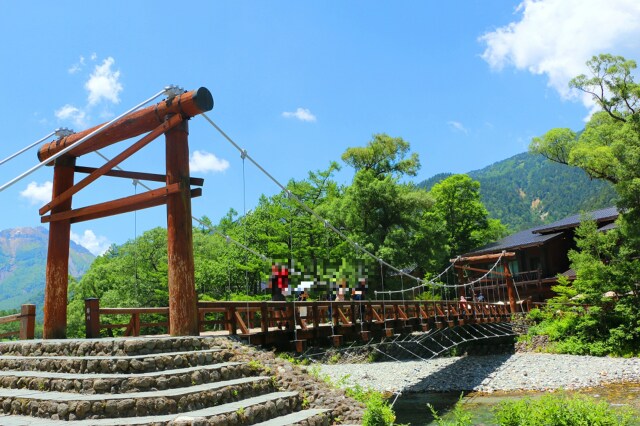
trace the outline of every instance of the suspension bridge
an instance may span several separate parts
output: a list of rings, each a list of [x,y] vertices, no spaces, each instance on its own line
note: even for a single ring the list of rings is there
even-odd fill
[[[40,209],[41,221],[50,225],[45,290],[43,339],[66,338],[69,245],[71,224],[163,205],[167,205],[169,307],[117,308],[99,306],[99,300],[88,300],[86,308],[86,333],[89,338],[99,337],[102,330],[123,327],[127,336],[138,336],[144,328],[165,326],[171,336],[192,336],[207,333],[223,333],[240,336],[254,344],[272,344],[288,342],[300,353],[324,340],[341,347],[345,342],[402,341],[414,333],[423,333],[422,337],[413,339],[414,344],[425,336],[436,336],[448,329],[467,340],[495,337],[514,333],[506,325],[514,315],[529,311],[528,303],[519,299],[507,262],[514,253],[453,259],[449,267],[431,279],[421,279],[373,254],[301,201],[205,114],[213,108],[213,97],[205,87],[189,92],[175,86],[169,86],[107,123],[76,133],[66,129],[58,129],[3,160],[0,165],[55,136],[53,141],[44,143],[38,150],[39,163],[0,187],[1,192],[45,165],[53,165],[53,199]],[[187,120],[202,117],[247,160],[253,164],[304,210],[347,243],[357,252],[370,258],[382,268],[415,282],[415,286],[392,291],[375,291],[375,300],[328,301],[216,302],[198,302],[195,287],[192,236],[193,222],[268,263],[275,264],[271,259],[191,215],[191,199],[202,195],[203,180],[190,176]],[[71,209],[72,197],[103,176],[131,179],[145,188],[146,192],[85,207]],[[118,165],[161,135],[165,135],[166,171],[165,175],[123,170]],[[101,154],[99,149],[145,134],[111,160]],[[79,158],[93,152],[107,161],[99,168],[84,167],[76,164]],[[429,289],[435,295],[439,289],[443,296],[457,293],[461,300],[416,300],[416,296]],[[504,292],[482,300],[466,300],[464,294],[475,294],[475,286]],[[105,323],[100,319],[109,315],[129,315],[129,322],[122,324]],[[144,315],[166,315],[166,321],[145,322]],[[477,279],[465,279],[462,271],[481,273]],[[165,183],[159,188],[153,189],[139,181]],[[495,261],[492,266],[483,268],[470,265]],[[443,278],[452,274],[458,278],[454,284]],[[163,95],[164,99],[155,105],[146,106]],[[87,175],[75,183],[76,173]]]

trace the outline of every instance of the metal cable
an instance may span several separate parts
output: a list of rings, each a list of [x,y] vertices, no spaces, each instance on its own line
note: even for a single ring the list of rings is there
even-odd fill
[[[397,273],[408,277],[422,283],[424,280],[407,273],[400,269],[388,263],[367,250],[319,215],[289,190],[268,172],[255,160],[248,154],[247,150],[242,148],[230,137],[212,120],[203,112],[201,116],[208,122],[230,143],[244,156],[251,161],[254,165],[287,194],[291,198],[295,200],[301,207],[318,220],[322,222],[335,233],[357,250],[360,250],[367,255]]]
[[[43,142],[49,138],[55,135],[58,131],[59,130],[55,130],[37,141],[29,145],[6,158],[1,161],[0,160],[0,165],[1,165],[7,162],[21,154],[26,151]]]
[[[20,175],[9,181],[0,187],[0,192],[1,192],[31,174],[45,165],[48,164],[72,150],[78,147],[93,137],[101,133],[120,119],[133,112],[167,92],[171,88],[167,87],[146,100],[142,102],[106,123],[74,143],[58,152]]]

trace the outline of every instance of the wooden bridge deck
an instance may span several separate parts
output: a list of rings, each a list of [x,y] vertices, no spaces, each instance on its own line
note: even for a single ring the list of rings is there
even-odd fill
[[[367,341],[374,337],[382,337],[477,323],[510,322],[511,313],[508,305],[482,302],[433,301],[316,301],[294,302],[198,302],[199,334],[219,334],[236,335],[246,339],[253,344],[284,346],[292,344],[299,351],[308,344],[325,345],[329,343],[339,345],[346,341],[360,340]],[[98,299],[89,299],[86,303],[86,334],[88,338],[99,337],[113,329],[125,329],[124,336],[137,336],[143,334],[162,334],[162,330],[168,328],[168,308],[100,308]],[[528,304],[518,304],[521,313],[528,311]]]

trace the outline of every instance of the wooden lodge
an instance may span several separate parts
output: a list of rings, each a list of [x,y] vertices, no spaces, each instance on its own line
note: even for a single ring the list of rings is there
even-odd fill
[[[468,253],[461,255],[465,257],[474,257],[492,254],[496,255],[504,251],[515,253],[515,257],[509,260],[507,264],[513,279],[517,292],[517,296],[521,299],[527,299],[537,302],[544,301],[553,296],[552,286],[556,285],[560,274],[575,280],[575,272],[571,270],[568,255],[569,250],[576,248],[575,241],[575,230],[580,224],[583,217],[588,217],[596,222],[599,230],[605,231],[615,226],[614,222],[618,217],[618,210],[613,206],[605,209],[589,212],[584,215],[576,214],[549,224],[521,231]],[[486,296],[494,292],[504,291],[506,284],[499,276],[504,269],[500,266],[497,274],[491,274],[484,279],[473,289],[477,292],[481,292]],[[478,270],[482,269],[489,270],[493,264],[493,260],[480,265],[474,265]],[[475,277],[482,275],[480,272],[476,272]],[[474,278],[471,274],[468,279]]]

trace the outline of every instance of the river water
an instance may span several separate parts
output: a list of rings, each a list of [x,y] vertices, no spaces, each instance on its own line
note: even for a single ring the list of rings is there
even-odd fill
[[[419,426],[436,425],[426,403],[432,404],[441,416],[447,419],[446,415],[453,407],[460,397],[460,393],[411,393],[400,396],[393,406],[397,416],[396,422],[400,424],[409,424],[413,426]],[[478,426],[487,425],[494,425],[492,410],[499,403],[506,400],[516,400],[528,396],[535,398],[543,393],[527,392],[516,392],[487,394],[471,393],[464,396],[463,401],[464,407],[473,414],[473,424]],[[584,389],[567,393],[579,393],[605,400],[614,406],[630,407],[639,413],[633,425],[640,425],[640,383],[625,383]]]

